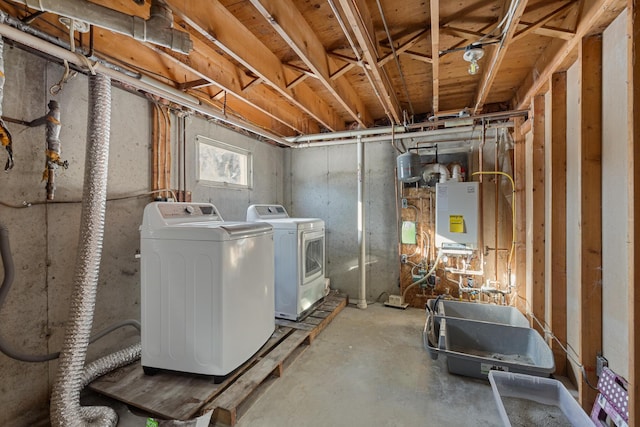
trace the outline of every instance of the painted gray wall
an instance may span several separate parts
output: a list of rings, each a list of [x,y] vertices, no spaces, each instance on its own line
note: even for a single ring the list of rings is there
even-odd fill
[[[327,275],[331,280],[331,287],[347,293],[354,299],[359,298],[357,207],[357,144],[349,144],[299,149],[288,149],[286,153],[288,175],[285,184],[285,201],[292,216],[305,217],[318,217],[325,220],[326,232]],[[381,297],[382,292],[398,294],[399,264],[397,250],[397,233],[395,203],[395,159],[397,154],[389,142],[365,143],[365,193],[367,301],[386,300],[386,295]]]
[[[630,246],[628,212],[629,165],[627,123],[627,52],[626,25],[627,13],[625,10],[603,33],[603,98],[602,200],[603,260],[602,278],[603,294],[603,354],[609,360],[610,368],[628,379],[629,368],[628,357],[629,308],[628,301],[628,275]]]

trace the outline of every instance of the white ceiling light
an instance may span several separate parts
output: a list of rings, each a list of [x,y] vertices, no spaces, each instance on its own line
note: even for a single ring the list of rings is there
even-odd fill
[[[482,47],[470,45],[465,50],[463,56],[464,60],[470,63],[468,70],[469,74],[473,75],[477,74],[480,68],[478,62],[478,60],[482,58],[484,54],[484,51]]]

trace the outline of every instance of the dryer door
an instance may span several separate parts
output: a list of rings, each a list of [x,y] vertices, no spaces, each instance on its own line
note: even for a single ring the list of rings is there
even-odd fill
[[[306,231],[302,233],[303,264],[303,283],[307,283],[319,277],[324,277],[325,253],[324,231],[316,231],[306,232]]]

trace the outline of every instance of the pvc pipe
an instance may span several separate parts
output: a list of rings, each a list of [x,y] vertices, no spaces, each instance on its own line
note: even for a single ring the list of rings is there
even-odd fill
[[[201,105],[197,99],[192,100],[185,98],[186,94],[177,95],[174,88],[159,82],[149,83],[149,79],[141,80],[111,68],[99,62],[89,64],[86,57],[72,52],[5,24],[0,24],[0,35],[47,54],[69,62],[81,67],[92,66],[93,70],[109,77],[124,84],[160,97],[212,118],[246,130],[285,146],[291,147],[295,145],[278,136],[258,127],[224,115],[205,105]]]
[[[427,175],[434,173],[440,173],[440,183],[444,183],[448,181],[450,177],[449,178],[449,173],[448,169],[444,165],[437,163],[427,164],[423,169],[423,179],[427,182]]]
[[[365,181],[365,158],[364,145],[361,137],[358,136],[357,151],[358,194],[358,199],[357,212],[358,218],[357,222],[358,228],[359,260],[360,283],[359,296],[359,300],[357,304],[358,309],[367,309],[366,294],[366,234],[364,201]]]

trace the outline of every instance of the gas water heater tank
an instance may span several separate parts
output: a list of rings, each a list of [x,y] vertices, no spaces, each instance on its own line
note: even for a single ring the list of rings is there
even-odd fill
[[[397,172],[399,181],[407,183],[411,183],[419,181],[421,179],[420,168],[421,167],[420,158],[418,154],[407,151],[397,157]]]

